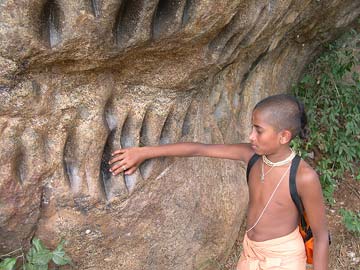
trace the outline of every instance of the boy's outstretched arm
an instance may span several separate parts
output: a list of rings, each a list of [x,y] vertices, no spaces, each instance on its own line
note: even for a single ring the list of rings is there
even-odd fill
[[[328,256],[329,248],[328,229],[322,190],[319,178],[316,172],[308,165],[304,164],[303,168],[298,174],[298,191],[304,206],[306,214],[312,230],[314,239],[313,264],[313,270],[328,270]]]
[[[132,174],[144,160],[158,157],[167,156],[187,157],[200,156],[212,157],[219,158],[239,160],[246,162],[250,159],[254,152],[250,144],[246,143],[236,144],[213,144],[191,143],[177,143],[173,144],[168,144],[157,146],[131,147],[117,150],[112,153],[112,158],[108,163],[112,165],[110,171],[115,175],[125,171],[125,174]]]

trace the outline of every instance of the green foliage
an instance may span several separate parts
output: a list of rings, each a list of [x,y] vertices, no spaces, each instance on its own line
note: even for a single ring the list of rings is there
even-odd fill
[[[343,209],[340,209],[340,214],[341,214],[343,218],[343,222],[348,231],[355,233],[360,235],[360,212],[356,213],[355,212]]]
[[[354,175],[354,179],[360,179],[358,162],[360,158],[360,78],[359,74],[354,67],[360,64],[360,34],[355,31],[351,31],[333,44],[328,45],[328,50],[319,57],[314,63],[310,64],[306,73],[298,85],[293,87],[293,93],[302,100],[307,111],[311,139],[305,142],[294,140],[293,145],[304,159],[311,153],[315,153],[316,168],[320,176],[325,198],[331,203],[333,202],[333,193],[337,182],[341,180],[345,174]]]
[[[8,258],[4,259],[4,260],[0,262],[0,269],[3,270],[10,270],[14,269],[16,262],[16,258]]]
[[[51,262],[58,266],[67,265],[67,264],[72,265],[71,259],[67,256],[63,248],[65,241],[63,240],[61,241],[54,251],[50,251],[49,249],[44,246],[40,239],[36,238],[33,238],[31,247],[25,257],[21,248],[6,255],[1,256],[0,258],[5,257],[5,259],[0,261],[0,270],[12,270],[16,269],[17,258],[22,258],[22,270],[48,270],[49,264]],[[13,258],[8,256],[18,253],[21,254]]]

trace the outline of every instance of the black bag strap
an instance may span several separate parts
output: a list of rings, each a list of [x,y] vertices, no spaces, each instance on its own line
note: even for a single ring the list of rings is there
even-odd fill
[[[304,215],[304,211],[303,206],[301,200],[297,191],[296,182],[296,175],[298,168],[299,164],[301,160],[300,156],[296,155],[293,160],[291,165],[289,178],[290,178],[289,184],[290,186],[290,191],[291,197],[300,215],[301,221],[301,225],[305,231],[307,226]]]
[[[289,180],[291,198],[295,204],[300,215],[300,219],[301,225],[303,229],[306,233],[306,237],[303,242],[305,242],[310,239],[313,235],[311,229],[307,224],[304,215],[304,211],[303,206],[296,187],[296,175],[299,164],[301,160],[301,158],[297,155],[296,155],[292,162],[290,170],[290,182]],[[330,232],[328,236],[329,242],[330,245],[331,243],[331,237]]]
[[[290,187],[290,191],[291,197],[294,203],[297,208],[300,215],[303,215],[303,208],[302,203],[297,191],[296,182],[296,175],[301,158],[297,155],[296,155],[292,161],[290,171],[290,177],[289,175],[290,180],[289,183]]]
[[[290,179],[289,183],[290,187],[290,191],[291,197],[300,215],[300,223],[302,228],[306,233],[306,239],[304,239],[304,243],[312,237],[312,232],[305,219],[303,206],[299,195],[297,191],[296,182],[296,175],[301,158],[297,155],[296,155],[293,160],[291,165],[290,172]]]
[[[255,153],[250,159],[247,166],[247,173],[246,171],[247,182],[249,181],[249,177],[250,171],[253,166],[260,157],[261,156]]]

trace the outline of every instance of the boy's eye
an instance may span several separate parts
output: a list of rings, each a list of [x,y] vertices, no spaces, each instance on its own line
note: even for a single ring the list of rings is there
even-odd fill
[[[252,128],[257,134],[262,134],[264,131],[262,128],[256,125],[253,125]]]

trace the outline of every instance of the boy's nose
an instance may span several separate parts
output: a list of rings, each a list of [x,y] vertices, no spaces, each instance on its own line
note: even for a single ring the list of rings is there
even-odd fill
[[[251,130],[250,134],[249,135],[249,139],[252,143],[255,139],[254,130]]]

